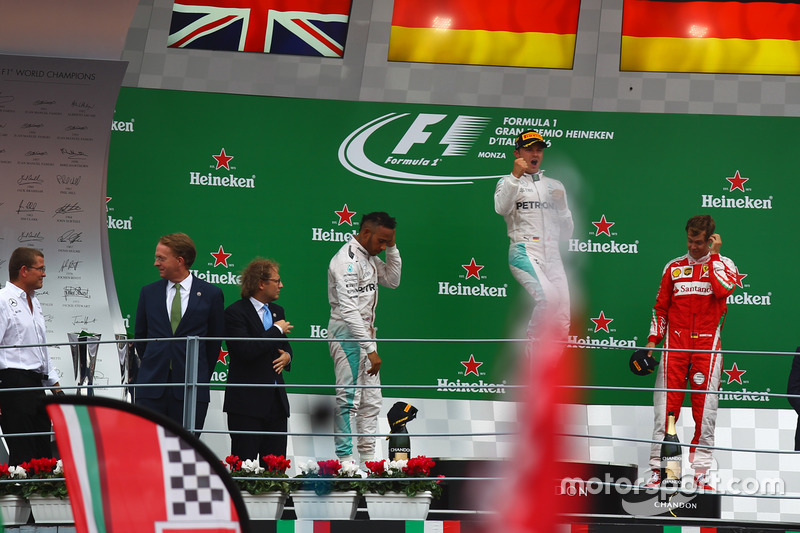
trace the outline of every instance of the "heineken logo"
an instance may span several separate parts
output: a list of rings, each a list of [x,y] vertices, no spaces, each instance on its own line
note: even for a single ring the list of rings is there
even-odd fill
[[[255,188],[255,180],[256,176],[246,177],[237,176],[230,172],[226,175],[220,172],[217,176],[216,171],[222,169],[229,171],[235,170],[236,166],[231,165],[231,161],[235,157],[227,154],[223,147],[218,154],[211,154],[214,163],[209,166],[215,172],[209,172],[205,173],[197,171],[189,171],[189,184],[198,186],[232,188]]]
[[[771,292],[764,295],[759,295],[751,294],[746,291],[741,292],[735,292],[727,297],[726,302],[729,305],[746,305],[769,306],[771,305]]]
[[[739,190],[745,192],[744,185],[750,178],[742,177],[738,169],[735,172],[734,176],[725,178],[730,184],[729,193],[735,190]]]
[[[581,253],[589,253],[638,254],[638,241],[631,243],[619,243],[614,240],[606,242],[593,242],[592,240],[582,241],[578,239],[569,239],[569,247],[567,251]]]
[[[601,218],[597,221],[591,223],[596,227],[595,236],[600,236],[598,235],[604,234],[610,237],[611,235],[610,228],[615,225],[615,222],[608,221],[605,214],[602,214]]]
[[[471,374],[478,376],[480,375],[479,368],[485,363],[475,360],[474,354],[470,354],[469,361],[462,361],[461,363],[465,368],[464,372],[464,376]]]
[[[214,259],[213,267],[218,267],[216,266],[221,265],[227,268],[235,266],[228,264],[228,259],[234,254],[230,253],[226,253],[222,245],[219,245],[218,251],[209,253]]]
[[[353,225],[352,218],[357,212],[349,210],[347,204],[345,203],[340,211],[333,211],[338,216],[338,220],[337,225],[347,224],[351,226]]]
[[[118,121],[116,120],[112,121],[111,131],[134,132],[134,119],[132,117],[130,121]]]
[[[459,361],[463,366],[463,370],[459,370],[458,374],[463,376],[463,380],[459,378],[454,380],[446,378],[437,378],[437,392],[443,392],[473,393],[486,394],[507,394],[507,381],[504,380],[500,383],[492,383],[480,378],[486,374],[479,369],[485,363],[476,359],[474,353],[471,353],[466,361]],[[475,381],[467,381],[470,375],[475,375]]]
[[[614,237],[618,236],[617,232],[610,229],[617,223],[610,219],[603,213],[598,220],[590,222],[593,227],[588,233],[588,239],[584,240],[577,238],[570,238],[568,251],[575,253],[630,254],[638,254],[638,247],[639,241],[629,242],[618,242]],[[603,237],[605,235],[611,239],[607,240]]]
[[[727,195],[723,194],[719,196],[711,194],[701,194],[701,206],[704,208],[722,208],[745,209],[762,209],[771,210],[773,198],[772,196],[765,198],[754,198],[747,194],[745,194],[753,189],[745,186],[750,178],[742,176],[737,168],[733,176],[724,177],[727,183],[724,185],[723,192],[730,193]],[[736,190],[744,194],[743,197],[736,194]]]
[[[475,258],[473,257],[468,264],[463,264],[462,266],[466,271],[466,278],[464,279],[469,279],[470,277],[474,277],[477,279],[481,279],[480,271],[484,268],[484,265],[479,265],[475,262]]]
[[[219,155],[211,155],[216,162],[215,171],[221,168],[225,168],[227,170],[231,170],[230,163],[234,156],[228,156],[225,151],[223,146]]]
[[[107,228],[111,229],[132,230],[132,225],[133,217],[129,217],[126,219],[117,219],[108,214],[107,219]]]
[[[452,381],[445,378],[437,378],[437,392],[479,393],[486,394],[507,394],[506,383],[504,379],[500,384],[487,382],[481,379],[476,382],[463,382],[459,379]]]
[[[606,317],[604,312],[605,311],[601,310],[599,316],[595,318],[589,318],[594,324],[594,331],[595,333],[602,330],[610,334],[609,325],[615,319]]]
[[[219,285],[240,285],[241,276],[235,274],[230,272],[218,273],[213,273],[208,270],[201,272],[198,270],[191,270],[191,273],[197,278],[212,284]]]
[[[499,286],[490,286],[483,283],[476,285],[465,285],[461,283],[452,283],[445,281],[440,281],[438,284],[438,295],[464,296],[499,297],[503,298],[507,297],[507,285]]]
[[[738,368],[737,362],[734,362],[732,368],[728,370],[723,369],[723,371],[727,376],[727,384],[731,384],[732,382],[736,382],[742,385],[748,381],[743,382],[742,377],[747,371]]]
[[[618,339],[612,336],[603,339],[599,339],[588,336],[580,338],[576,335],[569,335],[567,347],[594,348],[608,349],[611,348],[635,348],[637,345],[637,338],[629,339]]]
[[[488,277],[481,272],[486,266],[477,263],[473,256],[468,263],[460,265],[466,271],[458,276],[460,279],[464,279],[465,283],[444,281],[438,281],[438,294],[449,296],[469,296],[492,297],[507,298],[507,283],[500,286],[494,286],[481,282],[474,284],[466,283],[466,281],[472,278],[479,280],[483,280]]]
[[[348,241],[358,234],[358,230],[347,228],[353,226],[353,217],[358,213],[350,208],[345,202],[340,210],[332,209],[335,217],[330,223],[338,228],[343,225],[346,227],[339,229],[328,229],[321,227],[312,227],[311,241],[334,242],[338,242],[343,243]]]
[[[748,401],[769,402],[770,398],[769,394],[772,389],[768,388],[764,391],[748,391],[745,387],[740,391],[725,391],[721,388],[721,394],[719,394],[719,401]]]

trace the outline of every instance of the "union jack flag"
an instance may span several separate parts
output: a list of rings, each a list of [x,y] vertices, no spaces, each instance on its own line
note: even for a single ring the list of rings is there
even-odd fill
[[[177,0],[174,5],[168,43],[169,47],[213,50],[254,52],[333,57],[342,57],[347,33],[351,0]]]

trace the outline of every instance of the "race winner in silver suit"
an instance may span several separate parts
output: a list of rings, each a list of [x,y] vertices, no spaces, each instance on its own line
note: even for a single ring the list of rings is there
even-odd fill
[[[511,174],[498,180],[495,195],[495,212],[504,216],[510,240],[509,257],[510,270],[515,278],[534,299],[535,305],[528,328],[528,337],[533,338],[543,333],[539,329],[545,318],[551,321],[554,338],[564,339],[568,336],[570,321],[570,303],[568,283],[561,259],[558,240],[567,240],[573,232],[573,222],[564,187],[560,181],[545,176],[540,167],[547,144],[540,134],[531,129],[520,134],[516,140],[514,167]]]

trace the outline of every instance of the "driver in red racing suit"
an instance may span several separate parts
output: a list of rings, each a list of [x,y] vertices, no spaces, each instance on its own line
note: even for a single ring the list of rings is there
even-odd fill
[[[664,339],[664,351],[658,371],[655,388],[685,389],[688,381],[692,390],[715,391],[719,390],[722,361],[722,353],[697,352],[693,350],[719,350],[721,333],[727,309],[726,299],[733,291],[738,280],[736,267],[729,258],[718,255],[722,242],[719,234],[714,233],[715,224],[711,215],[700,215],[690,218],[686,225],[688,254],[668,262],[663,272],[652,317],[647,347],[653,348]],[[646,486],[660,485],[660,443],[664,437],[668,412],[672,411],[678,418],[685,393],[656,391],[654,395],[655,420],[653,434],[650,458],[651,477]],[[718,400],[718,394],[691,394],[692,412],[696,430],[690,443],[713,447]],[[712,460],[712,449],[691,447],[689,458],[695,473],[695,483],[698,488],[710,489],[708,473]]]

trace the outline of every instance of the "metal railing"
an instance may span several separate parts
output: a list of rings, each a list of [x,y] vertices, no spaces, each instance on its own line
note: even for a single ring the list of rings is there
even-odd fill
[[[183,424],[185,428],[193,428],[195,424],[197,394],[200,387],[245,387],[288,388],[312,391],[322,389],[363,388],[374,388],[404,390],[415,390],[437,389],[440,385],[366,385],[308,384],[289,383],[285,384],[210,384],[197,382],[197,366],[199,358],[199,349],[201,341],[222,341],[228,338],[194,336],[182,338],[128,339],[124,341],[130,346],[134,343],[171,342],[186,342],[186,374],[184,383],[114,384],[61,386],[65,391],[84,392],[88,389],[102,389],[156,387],[183,387],[184,397]],[[680,392],[690,394],[728,394],[728,391],[700,391],[689,389],[585,385],[565,385],[567,389],[586,391],[643,392]],[[239,434],[284,435],[301,438],[307,437],[362,436],[389,437],[391,433],[283,432],[203,430],[205,434]],[[531,341],[524,339],[369,339],[381,343],[436,343],[477,344],[496,343],[525,345]],[[414,437],[431,438],[491,437],[498,438],[512,438],[515,432],[485,431],[466,432],[432,432],[414,433]],[[646,438],[560,431],[558,436],[573,439],[601,440],[650,444],[661,442]],[[687,446],[739,453],[797,455],[800,451],[789,450],[681,444]],[[795,352],[727,350],[694,350],[700,352],[747,355],[796,356]],[[755,494],[729,494],[717,491],[723,497],[744,497],[800,500],[800,491],[777,495]],[[93,341],[28,345],[0,346],[0,350],[9,348],[93,344],[120,344],[121,340]],[[357,342],[361,339],[347,339],[291,338],[292,343]],[[483,477],[448,477],[445,481],[475,482],[503,480],[500,476]],[[800,395],[768,392],[747,392],[752,396],[783,398],[800,398]],[[603,346],[604,353],[612,353],[616,350],[644,349],[646,347],[614,346]],[[266,342],[285,342],[285,339],[240,338],[235,340]],[[598,348],[594,346],[579,346],[574,343],[564,342],[569,348],[592,350]],[[503,385],[510,390],[526,388],[525,384]],[[50,387],[28,387],[20,390],[46,390]],[[50,433],[19,433],[20,436],[31,435],[54,434]],[[612,487],[619,487],[618,483],[602,483]],[[368,483],[375,481],[368,478],[357,482]],[[662,348],[653,348],[654,353],[666,351]],[[35,482],[38,480],[17,480],[24,482]],[[0,483],[13,482],[0,479]],[[313,481],[324,481],[324,477]]]

